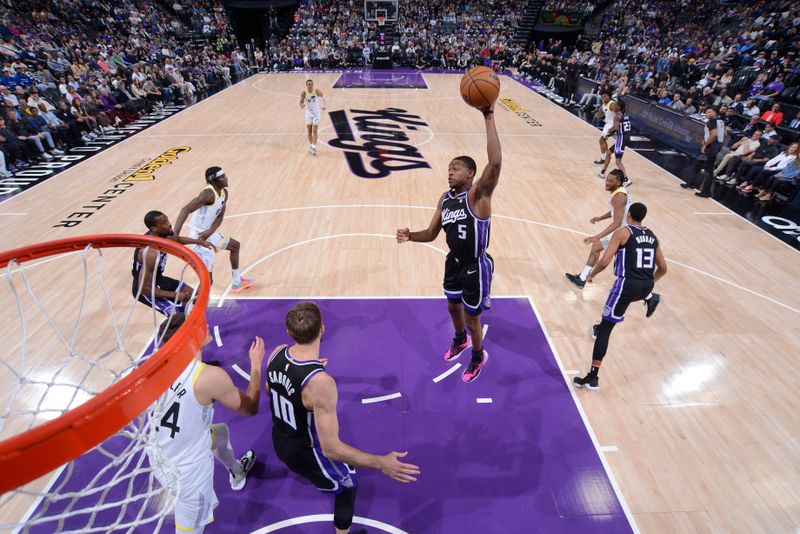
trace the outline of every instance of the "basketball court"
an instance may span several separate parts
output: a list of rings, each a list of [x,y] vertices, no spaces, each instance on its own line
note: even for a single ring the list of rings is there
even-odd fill
[[[248,344],[258,334],[270,348],[288,341],[282,317],[296,299],[313,299],[320,303],[327,329],[322,349],[340,389],[342,439],[372,453],[404,449],[423,472],[417,485],[398,485],[377,473],[362,471],[355,521],[378,532],[760,531],[789,531],[800,519],[799,415],[788,402],[800,377],[794,360],[800,346],[797,252],[719,205],[683,192],[675,178],[632,151],[625,156],[633,199],[648,205],[647,225],[659,236],[670,270],[658,287],[665,300],[650,320],[635,305],[612,337],[598,392],[573,391],[572,375],[586,372],[591,353],[590,327],[598,318],[613,278],[608,271],[579,293],[563,276],[581,266],[587,252],[581,240],[599,229],[587,221],[607,210],[608,200],[595,165],[598,131],[505,75],[495,116],[503,151],[503,168],[493,202],[491,252],[496,266],[492,308],[485,316],[490,361],[475,384],[462,384],[456,364],[441,359],[452,335],[441,286],[445,245],[443,236],[430,244],[395,243],[396,228],[426,228],[447,182],[446,167],[455,155],[472,155],[481,169],[487,159],[482,114],[464,105],[458,91],[460,74],[395,71],[254,75],[0,205],[4,249],[87,234],[145,233],[142,217],[149,210],[162,210],[174,222],[181,207],[203,189],[205,168],[219,164],[230,179],[230,200],[221,230],[242,242],[242,270],[258,282],[238,299],[227,292],[230,273],[226,255],[219,255],[207,318],[215,341],[206,350],[245,388]],[[268,399],[262,398],[260,414],[248,420],[217,409],[217,416],[229,423],[236,452],[252,447],[260,457],[243,493],[232,493],[220,465],[215,480],[221,503],[207,532],[328,532],[332,500],[288,473],[272,452]],[[317,157],[309,156],[299,96],[309,76],[326,95]],[[104,258],[104,279],[114,304],[130,301],[130,251]],[[32,279],[53,287],[82,285],[84,273],[58,259],[27,268]],[[75,317],[78,299],[56,289],[46,303],[54,317]],[[131,321],[130,334],[144,347],[153,325],[149,309],[138,305]],[[5,524],[41,503],[29,502],[2,510]],[[97,467],[90,455],[75,462],[77,470],[89,477]],[[12,326],[2,354],[19,349]],[[15,320],[14,301],[3,301],[9,321]]]

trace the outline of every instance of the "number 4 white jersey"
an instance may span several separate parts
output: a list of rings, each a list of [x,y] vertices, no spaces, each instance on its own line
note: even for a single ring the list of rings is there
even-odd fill
[[[155,415],[158,427],[156,443],[162,455],[172,462],[180,469],[188,467],[210,459],[212,442],[210,428],[214,412],[213,403],[207,406],[201,405],[196,399],[193,387],[205,364],[196,359],[185,369],[168,390],[156,402]]]

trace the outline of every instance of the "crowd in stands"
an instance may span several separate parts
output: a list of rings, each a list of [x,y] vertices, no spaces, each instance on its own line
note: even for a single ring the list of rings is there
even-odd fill
[[[215,5],[209,2],[189,2],[192,17],[196,13],[204,25],[207,17],[224,38],[201,46],[179,39],[186,31],[181,21],[163,4],[135,0],[41,0],[28,2],[5,2],[0,5],[0,58],[3,64],[0,74],[0,93],[4,108],[0,115],[0,172],[5,177],[36,162],[49,159],[72,147],[88,142],[164,105],[179,102],[190,103],[240,79],[248,68],[244,56],[224,36],[230,29]],[[177,1],[171,8],[181,7]]]
[[[346,66],[370,65],[377,46],[390,49],[393,62],[406,67],[463,69],[476,64],[507,63],[517,50],[509,48],[513,30],[525,7],[525,1],[513,0],[508,2],[468,0],[402,0],[397,22],[389,21],[387,27],[381,27],[377,22],[365,20],[363,3],[353,0],[346,2],[332,2],[324,0],[302,0],[295,16],[295,21],[287,37],[281,41],[268,43],[265,50],[257,50],[255,61],[270,70],[286,70],[310,68],[332,68]]]
[[[705,122],[710,115],[724,122],[719,149],[707,164],[699,165],[698,170],[704,170],[706,181],[713,181],[714,173],[730,146],[741,141],[743,128],[749,124],[760,132],[758,145],[767,147],[775,135],[775,150],[791,149],[789,142],[800,139],[800,11],[796,3],[780,0],[725,4],[710,0],[654,1],[618,0],[601,16],[599,36],[592,41],[571,48],[558,41],[538,44],[515,55],[510,67],[520,74],[550,85],[569,103],[579,75],[598,81],[594,94],[584,95],[576,104],[589,111],[599,104],[601,93],[606,92],[616,99],[631,94]],[[715,175],[731,186],[746,182],[740,190],[746,193],[758,190],[746,173],[760,173],[762,177],[772,172],[791,186],[799,184],[790,164],[780,160],[789,170],[776,170],[775,163],[767,169],[725,172],[726,165]],[[737,145],[737,157],[755,158],[754,141]],[[770,183],[759,199],[771,200]],[[777,156],[769,150],[771,157],[764,161],[763,149],[758,161],[765,164]],[[696,182],[702,196],[707,196],[709,188]]]
[[[591,14],[594,10],[597,3],[589,0],[549,0],[544,6],[543,11],[555,12],[564,14],[569,13],[577,13],[585,16]]]

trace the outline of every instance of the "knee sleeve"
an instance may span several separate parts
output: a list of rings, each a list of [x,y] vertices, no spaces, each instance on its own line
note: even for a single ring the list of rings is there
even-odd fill
[[[349,529],[352,524],[356,495],[356,486],[343,491],[336,495],[334,507],[334,525],[337,529],[344,530]]]

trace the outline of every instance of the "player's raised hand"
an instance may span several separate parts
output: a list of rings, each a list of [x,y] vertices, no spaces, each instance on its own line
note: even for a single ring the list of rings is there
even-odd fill
[[[260,368],[262,362],[265,354],[264,343],[262,338],[256,336],[249,349],[249,353],[251,368]]]
[[[182,288],[178,294],[178,299],[176,299],[180,302],[188,302],[192,297],[192,292],[191,290],[187,288]]]
[[[409,228],[405,228],[403,229],[398,229],[396,235],[396,239],[398,243],[402,243],[410,241],[410,230]]]
[[[420,470],[418,466],[401,462],[398,458],[404,458],[409,452],[397,452],[393,451],[382,457],[381,458],[381,465],[380,469],[383,474],[399,482],[408,483],[417,481],[416,476],[420,474]]]

